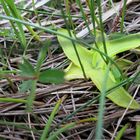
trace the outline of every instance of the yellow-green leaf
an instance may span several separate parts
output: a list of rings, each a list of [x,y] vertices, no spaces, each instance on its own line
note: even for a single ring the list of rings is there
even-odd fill
[[[71,41],[72,40],[69,40],[63,37],[59,36],[57,36],[59,42],[64,52],[69,59],[73,62],[72,60],[74,60],[74,64],[77,66],[80,66],[80,64],[76,54],[75,50]],[[78,54],[80,54],[80,59],[84,68],[84,70],[88,70],[91,66],[92,62],[92,56],[93,52],[80,45],[81,44],[76,44],[76,46]],[[68,30],[61,29],[57,31],[60,32],[67,36],[69,36],[68,32],[66,31]]]
[[[89,50],[79,44],[75,43],[77,48],[77,50],[81,60],[83,66],[87,77],[89,77],[97,87],[100,91],[103,83],[103,80],[105,76],[106,73],[105,72],[106,66],[100,55],[96,54],[96,53],[98,53],[93,50]],[[82,78],[82,71],[73,46],[71,41],[69,39],[62,37],[58,35],[57,37],[60,44],[65,54],[72,62],[66,71],[66,78],[68,78],[68,80],[74,79],[74,75],[75,77],[75,79],[80,78]],[[132,99],[131,95],[122,87],[120,87],[116,89],[108,95],[107,96],[108,98],[118,105],[126,108]],[[109,72],[109,76],[108,80],[106,84],[107,88],[106,89],[108,90],[118,84],[116,81],[114,76],[110,70]],[[130,106],[131,109],[137,109],[140,107],[138,103],[134,100]],[[68,32],[67,31],[63,29],[59,29],[58,32],[60,32],[64,34],[65,36],[69,36]],[[114,54],[113,50],[109,52],[112,54]],[[95,63],[93,65],[93,61],[94,59]],[[125,50],[127,49],[122,49]],[[81,69],[81,73],[80,71]]]
[[[84,78],[83,73],[80,67],[77,66],[73,63],[71,63],[65,70],[65,78],[66,80],[79,79],[83,79]],[[87,78],[89,78],[87,74],[86,77]]]
[[[119,106],[125,107],[126,108],[129,104],[132,98],[130,94],[122,87],[118,87],[120,88],[115,89],[109,94],[107,96],[109,99]],[[104,77],[106,73],[105,72],[107,71],[100,69],[96,70],[91,71],[93,72],[89,72],[89,76],[93,82],[97,87],[100,91],[101,90],[101,86],[103,83],[103,77]],[[106,83],[106,87],[107,85],[106,89],[108,90],[112,88],[118,84],[115,80],[111,72],[110,71],[108,79]],[[135,101],[133,101],[130,107],[130,108],[134,109],[138,109],[140,107],[138,103]]]

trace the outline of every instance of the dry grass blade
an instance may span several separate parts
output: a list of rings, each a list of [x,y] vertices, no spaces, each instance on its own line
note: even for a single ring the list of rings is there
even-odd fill
[[[102,21],[104,22],[112,16],[113,16],[117,11],[118,13],[121,8],[121,2],[117,3],[114,7],[102,14]],[[88,33],[88,29],[86,28],[84,29],[78,33],[77,32],[77,37],[82,37],[87,35]],[[126,2],[127,5],[132,3],[133,2],[135,1],[131,0],[127,0],[127,4]],[[90,24],[89,26],[90,30],[93,30],[93,24]],[[97,24],[94,26],[97,27]]]

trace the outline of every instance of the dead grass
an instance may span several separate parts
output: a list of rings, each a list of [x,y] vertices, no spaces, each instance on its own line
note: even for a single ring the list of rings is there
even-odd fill
[[[98,91],[94,85],[90,81],[78,80],[67,82],[61,85],[43,84],[37,83],[36,98],[33,109],[33,113],[31,114],[25,112],[25,105],[21,103],[0,103],[0,139],[21,140],[27,140],[31,139],[38,140],[47,120],[49,116],[52,111],[56,101],[64,95],[68,96],[62,104],[60,109],[53,122],[52,128],[50,129],[55,129],[57,125],[61,122],[61,120],[81,106],[89,100],[98,95]],[[121,117],[124,115],[122,119],[117,131],[126,123],[130,123],[129,127],[124,134],[123,139],[131,140],[135,139],[135,123],[132,118],[139,114],[139,110],[128,110],[124,113],[125,109],[119,107],[115,105],[110,101],[106,99],[106,106],[104,118],[104,139],[111,139]],[[22,59],[21,51],[18,47],[18,42],[9,37],[0,36],[0,47],[3,52],[3,57],[1,54],[0,60],[1,58],[0,65],[1,67],[6,65],[7,69],[12,70],[16,70],[18,65]],[[41,32],[39,34],[42,40],[49,38],[53,41],[52,46],[50,47],[48,56],[41,69],[54,68],[59,68],[64,69],[69,63],[66,58],[62,51],[59,47],[56,41],[56,36],[47,33]],[[46,6],[44,0],[39,0],[38,4],[42,2],[42,4],[37,6],[37,10],[48,12],[45,14],[38,12],[38,17],[40,21],[41,25],[47,28],[55,26],[56,27],[65,27],[63,19],[60,15],[61,13],[59,8]],[[60,135],[57,139],[66,140],[82,140],[86,139],[89,140],[94,139],[96,123],[94,122],[88,122],[86,123],[78,124],[77,126],[67,132]],[[125,18],[125,32],[129,33],[140,32],[140,2],[128,1],[127,10]],[[120,31],[119,13],[121,6],[121,2],[114,6],[117,10],[109,9],[108,0],[104,0],[103,5],[104,12],[103,16],[103,20],[107,34],[116,31]],[[0,79],[0,97],[9,97],[26,99],[29,93],[19,93],[19,86],[22,80],[14,77],[10,80],[13,80],[11,85],[6,79]],[[74,2],[71,6],[71,12],[74,17],[72,18],[76,28],[78,36],[83,36],[87,35],[87,30],[82,19],[78,8]],[[79,120],[91,117],[97,116],[98,108],[98,102],[91,105],[83,110],[79,112],[72,118],[65,123]],[[136,50],[127,52],[119,57],[124,57],[133,61],[135,65],[135,68],[132,66],[126,70],[127,76],[133,75],[140,64],[139,54]],[[33,65],[37,64],[36,63],[39,47],[38,42],[34,42],[31,38],[30,34],[26,33],[26,37],[31,40],[26,56]],[[37,18],[34,12],[29,13],[24,10],[21,10],[23,15],[29,20],[35,23],[37,22]],[[7,20],[1,20],[0,23],[1,29],[9,29],[11,28]],[[85,9],[84,9],[90,24],[90,16],[89,10],[85,3],[85,0],[82,0],[82,4],[85,5]],[[128,88],[131,93],[134,94],[138,86],[133,83]],[[22,8],[26,9],[28,2],[29,6],[28,7],[31,7],[31,0],[27,0]],[[137,101],[140,101],[140,89],[136,97]],[[17,4],[20,4],[20,1],[17,1]],[[90,25],[91,29],[93,27]],[[2,11],[1,7],[0,11]],[[116,11],[118,14],[117,16]]]

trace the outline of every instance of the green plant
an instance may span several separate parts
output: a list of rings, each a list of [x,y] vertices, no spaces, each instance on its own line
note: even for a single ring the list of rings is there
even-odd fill
[[[140,138],[140,124],[139,120],[136,124],[136,140],[139,140]]]
[[[13,99],[9,98],[5,99],[1,98],[0,100],[4,102],[8,101],[11,102],[17,102],[26,103],[27,105],[27,111],[30,112],[32,111],[32,108],[33,102],[35,98],[35,94],[36,86],[37,82],[46,83],[53,83],[58,84],[63,82],[64,80],[64,72],[61,71],[56,69],[50,69],[42,71],[41,70],[41,66],[43,63],[46,57],[47,52],[48,48],[49,44],[50,46],[50,41],[46,41],[48,42],[44,44],[43,43],[38,56],[36,67],[35,67],[25,58],[23,58],[23,63],[19,64],[19,72],[15,72],[22,81],[22,83],[20,86],[21,93],[22,92],[30,91],[27,101],[22,99]],[[8,73],[12,73],[11,71],[7,72],[8,71],[1,70],[0,73],[0,77],[8,79]]]
[[[42,134],[40,140],[45,140],[47,138],[49,140],[53,140],[57,139],[57,135],[58,136],[63,132],[65,132],[74,127],[78,124],[81,124],[82,123],[95,121],[98,120],[94,117],[88,118],[76,121],[77,122],[73,122],[66,124],[55,130],[52,130],[51,132],[51,125],[55,116],[57,113],[61,104],[65,99],[67,96],[66,94],[65,96],[64,96],[60,99],[58,100],[52,112],[51,113],[50,117],[49,115],[48,121],[47,121]]]
[[[25,77],[29,77],[29,80],[25,81],[23,81],[22,86],[21,84],[22,89],[26,89],[27,91],[27,86],[25,85],[28,85],[28,89],[30,89],[30,93],[28,97],[27,107],[28,111],[31,111],[32,103],[35,97],[35,92],[37,80],[38,81],[42,83],[54,83],[58,84],[63,82],[64,80],[64,73],[61,71],[54,69],[52,69],[41,71],[40,72],[41,66],[43,63],[46,57],[47,50],[49,45],[50,45],[50,43],[48,40],[47,44],[42,47],[39,54],[36,66],[35,69],[29,62],[29,61],[24,58],[24,59],[23,63],[19,65],[20,71],[20,75]]]
[[[89,50],[81,45],[76,43],[76,47],[78,52],[87,77],[90,78],[100,91],[102,86],[104,77],[105,77],[107,65],[103,59],[100,53],[93,50],[95,46],[96,45],[92,44],[92,48]],[[74,49],[70,40],[67,39],[60,36],[57,36],[60,44],[63,50],[66,55],[72,62],[65,71],[66,74],[65,77],[68,80],[70,80],[78,78],[84,78],[83,76],[83,72],[82,72]],[[140,36],[139,34],[133,34],[131,35],[124,36],[122,37],[117,39],[111,40],[106,40],[106,46],[108,54],[109,57],[114,58],[116,54],[117,54],[124,51],[135,48],[139,46],[140,42],[139,38]],[[108,98],[118,105],[123,107],[127,107],[132,98],[129,94],[124,88],[120,86],[109,94],[107,96]],[[116,74],[115,76],[110,68],[108,79],[106,83],[106,90],[108,90],[118,84],[116,80]],[[133,101],[130,107],[132,109],[137,109],[139,108],[139,104],[135,101]],[[100,39],[97,43],[100,51],[104,53],[104,49],[101,42]],[[63,29],[59,29],[58,31],[59,33],[63,33],[65,36],[69,36],[67,30]]]
[[[124,125],[119,131],[116,137],[115,136],[115,140],[121,140],[121,138],[126,130],[129,126],[131,124],[128,123]]]
[[[15,17],[16,18],[21,19],[21,18],[20,14],[15,5],[13,1],[14,0],[9,1],[7,0],[3,1],[5,0],[0,0],[1,3],[6,14],[6,15]],[[13,30],[14,28],[14,31],[16,35],[16,38],[17,36],[19,40],[24,48],[26,47],[26,41],[25,34],[23,28],[23,27],[20,23],[16,22],[15,23],[12,21],[9,22],[11,23]]]
[[[0,0],[0,1],[7,16],[11,16],[18,19],[23,20],[23,18],[20,13],[15,4],[13,0]],[[26,41],[26,37],[24,32],[23,25],[17,22],[10,21],[12,27],[16,36],[19,40],[23,48],[25,48],[27,44]],[[26,25],[25,25],[26,27],[33,36],[37,41],[41,41],[40,37],[36,34],[30,26]]]

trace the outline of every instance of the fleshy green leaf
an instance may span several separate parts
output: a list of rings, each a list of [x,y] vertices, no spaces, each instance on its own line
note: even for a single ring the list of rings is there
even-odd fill
[[[110,41],[110,42],[108,41],[107,47],[109,56],[113,56],[117,54],[128,50],[133,49],[140,46],[140,35],[139,33],[137,34],[133,34],[127,35],[121,38],[114,40]]]
[[[57,37],[60,44],[63,50],[66,55],[73,63],[74,60],[74,64],[77,66],[80,66],[80,63],[79,62],[73,46],[71,40],[66,39],[63,37],[59,36]],[[92,60],[92,56],[93,52],[83,47],[79,44],[76,44],[77,51],[80,55],[80,59],[84,68],[84,70],[89,70],[87,69],[91,67]],[[57,32],[61,32],[62,34],[62,31],[64,35],[69,36],[68,32],[66,30],[62,29],[61,29]]]
[[[64,72],[63,72],[59,70],[52,69],[50,70],[46,70],[40,73],[39,77],[39,81],[43,83],[53,83],[57,84],[65,82],[64,81]]]
[[[127,107],[128,106],[130,101],[132,98],[123,87],[120,87],[116,89],[106,96],[109,98],[109,99],[118,105],[123,107]],[[98,70],[94,69],[93,71],[93,69],[86,72],[93,82],[97,87],[100,91],[101,90],[101,86],[103,82],[103,77],[104,77],[106,73],[105,72],[107,71],[100,69],[96,69]],[[78,78],[82,78],[82,70],[80,73],[80,69],[79,67],[78,72],[76,68],[72,67],[71,66],[68,72],[66,72],[66,77],[64,77],[68,80],[76,79]],[[111,72],[109,74],[108,80],[106,84],[107,85],[106,89],[108,90],[116,85],[117,85],[117,83],[114,78]],[[139,104],[138,103],[134,101],[131,105],[131,108],[136,109],[134,108],[139,108]],[[76,74],[78,75],[76,75],[74,79],[74,76]],[[122,100],[123,99],[125,100]]]
[[[133,49],[140,46],[140,34],[138,33],[136,34],[132,34],[124,36],[123,37],[112,40],[108,40],[106,41],[106,45],[108,56],[113,58],[117,54],[128,50]],[[101,56],[98,52],[95,52],[93,56],[93,62],[92,60],[93,66],[103,67],[105,66],[105,63]],[[104,50],[103,47],[102,43],[98,44],[98,45],[100,49],[100,51],[103,51]]]
[[[132,98],[132,96],[122,87],[118,87],[120,88],[115,89],[109,94],[107,96],[109,99],[119,106],[126,107],[128,106]],[[105,70],[100,69],[98,70],[94,70],[91,72],[89,72],[90,77],[93,82],[97,87],[100,91],[101,90],[101,86],[103,83],[103,77],[104,77],[106,73],[105,74]],[[111,72],[109,74],[108,81],[106,83],[106,87],[107,85],[106,89],[108,90],[112,88],[118,84],[115,80]],[[138,109],[140,107],[138,103],[135,101],[133,101],[130,108],[134,109]]]
[[[138,34],[132,34],[124,36],[123,37],[112,40],[107,40],[106,43],[107,50],[108,54],[108,56],[112,57],[119,53],[132,49],[136,48],[140,46],[140,33],[136,33]],[[102,44],[99,44],[99,47],[101,51],[103,51],[103,47]],[[98,54],[100,55],[99,52]]]
[[[69,80],[76,79],[83,79],[84,78],[83,73],[81,69],[82,68],[80,68],[73,63],[71,63],[65,70],[65,79]],[[89,78],[87,74],[86,77],[87,78]]]
[[[76,44],[77,50],[78,52],[87,77],[89,77],[97,87],[100,91],[103,83],[103,78],[105,75],[106,64],[105,63],[102,59],[101,55],[98,53],[92,50],[89,50],[79,44]],[[82,69],[80,73],[80,70],[81,68],[75,52],[71,41],[63,37],[59,36],[57,36],[59,42],[63,50],[66,55],[72,62],[72,64],[67,68],[66,77],[64,77],[69,79],[74,79],[74,77],[74,73],[78,75],[76,76],[75,77],[76,78],[82,78]],[[129,94],[123,87],[120,87],[116,89],[107,96],[108,98],[118,105],[123,107],[127,107],[130,102],[132,98]],[[129,46],[128,48],[123,46],[125,43],[122,44],[123,49],[117,49],[113,50],[113,46],[110,47],[110,44],[114,44],[115,44],[115,40],[110,43],[108,40],[107,45],[107,47],[111,48],[110,50],[107,48],[109,51],[109,55],[112,56],[122,51],[126,50],[131,47]],[[107,87],[106,89],[108,90],[118,84],[114,76],[110,70],[109,75],[109,77],[107,83]],[[138,109],[140,107],[138,103],[134,100],[131,105],[130,108],[134,109]],[[68,32],[66,30],[62,29],[61,29],[57,31],[60,32],[67,36],[69,36]],[[138,44],[138,40],[136,40],[136,43],[134,42],[133,41],[135,48]],[[122,41],[123,43],[122,37],[119,41],[121,40],[120,45]],[[100,46],[99,47],[102,51],[102,46]],[[126,43],[126,39],[125,37],[125,41]],[[115,47],[118,45],[117,43]],[[94,59],[94,64],[93,62]]]

